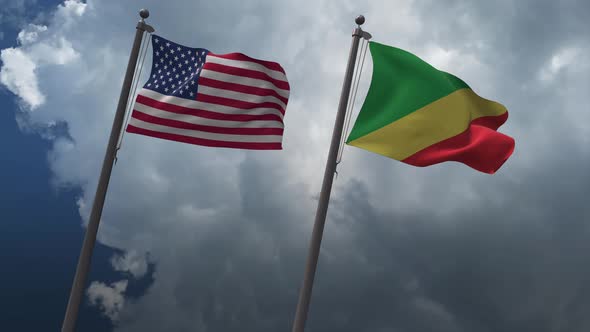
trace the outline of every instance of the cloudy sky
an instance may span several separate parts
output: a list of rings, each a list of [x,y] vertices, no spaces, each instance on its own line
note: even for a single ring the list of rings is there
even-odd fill
[[[140,8],[149,8],[156,34],[188,46],[206,48],[216,53],[237,52],[281,63],[291,84],[283,151],[244,151],[201,147],[126,134],[111,180],[80,324],[90,329],[121,331],[290,331],[321,183],[356,14],[366,15],[365,28],[377,42],[407,49],[440,68],[462,78],[480,95],[504,103],[511,117],[500,130],[516,139],[516,151],[496,175],[486,175],[454,162],[420,169],[347,146],[334,186],[307,327],[307,331],[580,332],[590,331],[590,264],[590,210],[585,199],[590,195],[590,114],[590,59],[589,2],[581,0],[446,1],[424,0],[180,1],[78,1],[1,0],[0,68],[3,156],[0,220],[2,257],[10,273],[2,273],[2,315],[16,331],[25,318],[37,317],[42,327],[59,328],[105,150]],[[365,96],[373,64],[368,55],[352,120]],[[140,81],[146,80],[151,59],[149,51]]]

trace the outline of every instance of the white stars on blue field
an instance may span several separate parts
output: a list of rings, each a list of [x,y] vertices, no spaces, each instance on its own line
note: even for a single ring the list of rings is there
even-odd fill
[[[206,49],[186,47],[167,40],[154,34],[152,37],[153,47],[153,62],[151,76],[143,87],[164,94],[194,100],[197,93],[198,80],[208,52]]]

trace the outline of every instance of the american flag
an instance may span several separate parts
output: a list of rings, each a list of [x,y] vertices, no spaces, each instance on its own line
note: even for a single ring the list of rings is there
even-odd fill
[[[282,150],[283,120],[288,100],[290,88],[284,70],[278,63],[255,59],[240,53],[222,54],[215,54],[205,49],[186,47],[153,34],[152,39],[153,57],[150,77],[138,94],[134,106],[126,131],[158,138],[205,146],[261,150]]]

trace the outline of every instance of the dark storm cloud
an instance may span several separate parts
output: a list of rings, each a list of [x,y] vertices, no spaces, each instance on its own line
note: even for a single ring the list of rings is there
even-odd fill
[[[430,33],[440,45],[473,53],[482,61],[494,67],[496,81],[490,83],[511,107],[512,130],[517,138],[517,152],[501,172],[509,172],[506,176],[475,176],[461,165],[444,166],[453,169],[450,178],[437,179],[422,187],[426,192],[422,208],[397,212],[373,202],[385,200],[352,173],[346,174],[338,180],[340,184],[332,199],[308,324],[308,331],[446,331],[450,332],[567,331],[584,332],[590,328],[584,312],[588,311],[590,270],[584,264],[590,236],[587,224],[590,213],[584,199],[589,196],[590,180],[586,171],[590,158],[579,141],[580,131],[571,130],[572,117],[563,117],[549,122],[552,109],[564,108],[564,100],[545,91],[552,86],[542,86],[537,74],[562,47],[584,45],[587,35],[581,22],[586,5],[571,2],[560,6],[547,2],[522,4],[480,2],[476,5],[456,2],[450,5],[417,2],[419,15],[436,28]],[[140,318],[146,312],[133,304],[127,313],[128,321],[122,321],[122,331],[172,329],[178,331],[197,329],[216,331],[268,331],[289,330],[301,280],[315,205],[304,193],[304,183],[285,185],[288,175],[260,160],[248,159],[239,166],[240,209],[234,213],[217,219],[209,235],[177,249],[174,258],[185,263],[181,272],[176,265],[159,267],[168,272],[162,280],[177,302],[166,316],[153,312],[158,321]],[[476,190],[477,198],[463,201],[459,194],[450,213],[438,213],[436,198],[449,194],[462,178]],[[565,87],[579,79],[579,73],[571,77],[555,76]],[[377,177],[399,176],[388,172],[397,167],[382,169],[376,165]],[[557,137],[537,139],[539,125]],[[162,294],[147,294],[144,303],[170,297]],[[532,86],[524,98],[519,88],[524,83]],[[404,194],[403,189],[394,189],[391,201]],[[484,42],[484,49],[469,48],[479,40]],[[584,93],[572,87],[574,101]],[[306,223],[307,233],[294,225]],[[462,20],[451,19],[460,11]],[[316,172],[323,172],[323,159]]]
[[[429,36],[443,47],[458,49],[475,54],[479,60],[493,68],[495,81],[493,85],[502,101],[510,106],[515,106],[509,116],[519,122],[510,121],[509,126],[520,125],[524,128],[530,126],[533,112],[545,109],[550,110],[553,114],[563,108],[562,101],[554,96],[561,90],[569,89],[581,93],[571,82],[541,87],[538,83],[539,70],[549,65],[552,58],[564,48],[575,47],[586,49],[573,62],[573,68],[586,64],[580,75],[587,71],[588,58],[583,56],[590,48],[590,27],[586,22],[590,12],[590,2],[581,0],[553,1],[549,0],[529,1],[437,1],[415,1],[415,7],[425,25],[424,34]],[[589,106],[586,101],[581,105]]]
[[[483,39],[489,46],[489,54],[481,54],[483,60],[503,55],[503,60],[514,69],[521,69],[525,74],[529,70],[533,70],[557,48],[570,43],[588,43],[590,30],[585,20],[590,13],[590,2],[579,0],[553,1],[548,0],[502,1],[474,1],[470,2],[455,0],[445,2],[427,0],[414,2],[420,17],[425,18],[425,26],[430,28],[430,33],[438,42],[460,48],[472,48],[476,40]]]
[[[317,277],[309,323],[309,331],[552,331],[556,328],[566,331],[584,331],[590,327],[584,312],[588,304],[590,269],[584,264],[590,236],[587,221],[590,215],[590,207],[575,202],[589,195],[589,177],[582,167],[575,164],[561,165],[554,151],[552,161],[542,169],[534,169],[519,183],[496,183],[495,187],[482,189],[482,203],[460,209],[451,217],[441,218],[427,208],[408,214],[395,214],[373,206],[368,188],[359,181],[349,180],[339,198],[333,201]],[[127,312],[135,329],[189,331],[198,326],[215,331],[272,331],[289,329],[302,270],[304,250],[292,250],[275,236],[286,236],[292,223],[301,222],[301,217],[287,207],[274,211],[273,194],[269,196],[269,210],[262,206],[251,214],[246,205],[242,207],[243,218],[237,225],[232,219],[236,217],[219,218],[206,236],[174,249],[178,260],[184,262],[181,269],[168,274],[165,282],[175,286],[165,291],[174,293],[174,310],[147,315],[155,317],[138,319],[136,315],[146,315],[142,310]],[[242,164],[240,177],[244,193],[256,200],[257,193],[270,191],[269,174],[262,171],[261,163],[250,160]],[[275,258],[262,263],[257,245],[251,243],[253,223],[257,231],[272,234],[272,238],[258,235],[259,239],[271,242],[261,247]],[[577,150],[581,163],[590,161],[589,153]],[[565,172],[555,181],[539,180],[553,177],[555,168]],[[507,197],[500,201],[493,199],[499,188]],[[146,301],[156,300],[158,294],[146,294]],[[308,235],[299,239],[307,243]],[[161,303],[158,308],[166,308],[166,303]]]
[[[370,193],[361,183],[351,181],[341,199],[332,204],[332,224],[328,226],[324,249],[336,256],[332,260],[322,257],[310,325],[314,330],[369,331],[398,329],[402,331],[585,331],[590,328],[588,318],[581,313],[588,311],[588,284],[590,274],[585,253],[590,249],[590,208],[584,203],[590,192],[590,177],[584,168],[590,161],[590,154],[580,146],[569,150],[578,157],[576,164],[559,161],[560,153],[555,151],[546,154],[547,159],[542,167],[531,168],[518,183],[496,183],[493,188],[484,188],[480,204],[464,207],[449,218],[437,216],[426,207],[407,215],[391,214],[371,205]],[[346,225],[352,235],[350,239],[351,248],[344,252],[331,251],[330,231],[338,225]],[[440,311],[421,312],[414,304],[421,298],[436,304]],[[506,197],[498,204],[494,198],[499,188]],[[574,146],[575,142],[569,137],[564,140]]]

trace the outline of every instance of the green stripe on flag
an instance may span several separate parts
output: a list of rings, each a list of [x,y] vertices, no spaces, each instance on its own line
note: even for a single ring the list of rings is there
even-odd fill
[[[368,93],[354,126],[348,138],[347,143],[368,134],[393,122],[459,89],[470,87],[463,81],[451,74],[438,70],[418,57],[404,50],[370,41],[369,46],[373,62],[373,73]]]

